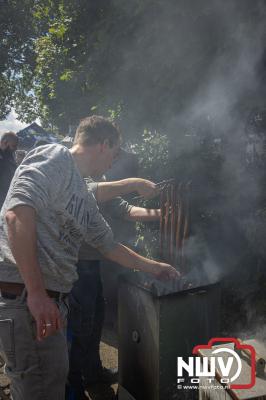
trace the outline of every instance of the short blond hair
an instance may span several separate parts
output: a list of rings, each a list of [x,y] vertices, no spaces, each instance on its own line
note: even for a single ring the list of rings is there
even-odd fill
[[[120,142],[121,138],[121,134],[118,126],[108,119],[101,116],[93,115],[82,120],[77,128],[74,140],[74,145],[79,144],[84,146],[88,146],[100,143],[102,143],[107,139],[110,147],[112,147]]]

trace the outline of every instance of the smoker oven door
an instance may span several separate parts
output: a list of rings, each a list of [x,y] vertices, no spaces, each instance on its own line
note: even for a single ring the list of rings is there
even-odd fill
[[[220,296],[220,289],[218,284],[160,297],[156,297],[146,290],[128,282],[122,281],[119,288],[119,384],[122,388],[121,392],[130,394],[135,400],[169,400],[186,398],[182,391],[177,389],[177,356],[191,357],[193,346],[200,344],[207,344],[209,339],[219,334]],[[129,400],[130,397],[123,397],[119,396],[119,400]],[[190,400],[194,398],[191,391]]]

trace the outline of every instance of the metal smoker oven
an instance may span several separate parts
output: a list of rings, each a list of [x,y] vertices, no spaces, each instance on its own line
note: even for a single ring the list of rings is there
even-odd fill
[[[189,397],[177,388],[177,356],[191,357],[193,346],[200,344],[207,344],[209,339],[218,335],[219,331],[219,324],[218,320],[220,303],[220,288],[218,283],[162,295],[154,283],[148,287],[137,281],[138,273],[133,273],[121,279],[119,290],[119,400],[148,400],[193,399],[195,395],[190,389]]]

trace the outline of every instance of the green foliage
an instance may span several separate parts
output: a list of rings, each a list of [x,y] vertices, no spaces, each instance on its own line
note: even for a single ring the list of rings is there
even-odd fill
[[[34,0],[8,0],[6,1],[1,1],[0,20],[0,58],[1,62],[0,69],[0,119],[4,119],[10,111],[17,99],[18,93],[18,87],[24,78],[25,66],[29,69],[33,67],[34,60],[33,53],[33,43],[32,38],[33,36],[32,11]],[[27,85],[27,77],[24,84]]]
[[[224,65],[228,65],[226,52],[230,53],[230,65],[235,62],[234,48],[243,29],[252,29],[264,18],[263,7],[254,2],[243,1],[240,11],[237,0],[232,1],[227,8],[221,7],[220,11],[225,14],[223,19],[217,11],[218,2],[211,3],[200,0],[196,2],[167,0],[134,0],[127,2],[120,0],[19,0],[7,0],[0,16],[1,38],[2,46],[0,50],[1,62],[3,66],[1,87],[6,86],[3,82],[7,79],[9,90],[2,90],[3,105],[4,115],[13,103],[18,107],[20,117],[24,120],[28,120],[38,114],[45,123],[56,125],[63,132],[67,130],[69,125],[75,125],[83,117],[88,115],[94,106],[97,112],[117,118],[117,110],[120,106],[119,118],[129,138],[145,128],[165,130],[168,123],[190,105],[190,101],[204,81],[209,79],[209,69],[218,54]],[[229,19],[225,30],[224,21],[233,14],[233,25]],[[7,72],[13,73],[13,77],[9,77]],[[29,77],[32,89],[29,91]],[[18,85],[19,91],[14,93]]]
[[[1,74],[0,77],[0,120],[5,119],[6,115],[10,112],[11,108],[12,100],[12,93],[14,89],[11,83],[4,74]]]
[[[116,122],[120,120],[122,114],[123,106],[120,104],[118,104],[116,108],[117,109],[109,109],[107,110],[109,117],[112,121],[116,121]]]
[[[150,179],[154,179],[155,176],[164,176],[166,168],[169,161],[169,140],[167,136],[156,131],[153,132],[145,129],[137,142],[131,145],[132,151],[138,154],[138,158],[139,162],[141,176],[143,176]]]
[[[156,131],[154,132],[145,129],[138,141],[130,146],[132,151],[138,155],[139,167],[139,174],[141,177],[155,181],[160,181],[166,175],[169,162],[169,140],[167,136]],[[136,246],[142,254],[148,257],[157,257],[158,241],[158,223],[150,224],[137,223],[137,235]],[[159,204],[157,199],[145,201],[141,200],[140,201],[141,206],[151,208],[158,208]]]

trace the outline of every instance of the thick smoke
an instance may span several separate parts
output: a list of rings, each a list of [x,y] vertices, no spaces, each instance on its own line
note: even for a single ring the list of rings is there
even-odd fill
[[[213,203],[201,193],[202,201],[209,210],[204,219],[211,220],[210,214],[216,215],[205,237],[195,229],[188,247],[191,254],[197,252],[198,247],[205,247],[201,267],[211,282],[228,274],[248,256],[250,260],[250,269],[254,268],[254,258],[250,257],[247,248],[252,245],[252,239],[244,232],[252,214],[251,210],[259,206],[259,200],[262,194],[261,182],[263,177],[261,173],[250,174],[245,163],[248,135],[246,129],[248,116],[255,107],[264,107],[265,83],[264,69],[266,32],[265,23],[266,6],[264,1],[185,1],[170,1],[149,4],[130,40],[126,42],[121,61],[121,65],[113,76],[109,87],[111,95],[118,96],[127,93],[126,104],[129,110],[123,121],[124,130],[132,142],[135,135],[145,126],[152,129],[158,129],[169,136],[171,143],[170,149],[173,160],[183,157],[184,163],[189,161],[193,166],[187,175],[177,162],[175,172],[179,180],[191,178],[197,191],[207,192],[210,184],[200,174],[202,166],[198,157],[192,157],[205,137],[222,153],[219,168],[218,201],[213,194]],[[245,265],[239,278],[239,270],[234,279],[240,279],[240,288],[244,281],[248,282],[250,277]],[[118,0],[114,3],[126,15],[135,11],[122,2]],[[144,72],[138,70],[138,60],[146,60],[147,67]],[[256,292],[256,279],[248,290]],[[217,168],[214,163],[209,168]]]
[[[127,3],[117,0],[113,4],[125,21],[130,18],[136,21],[132,32],[119,41],[121,54],[117,56],[120,63],[115,74],[113,73],[106,91],[110,93],[110,101],[120,98],[126,103],[127,111],[123,121],[125,132],[133,136],[144,126],[162,130],[178,140],[182,137],[182,131],[195,123],[199,126],[199,118],[207,117],[214,121],[217,129],[221,132],[228,132],[235,127],[236,121],[232,114],[237,110],[242,113],[262,96],[257,69],[264,51],[265,33],[264,23],[265,5],[262,1],[251,2],[246,0],[225,2],[215,1],[181,1],[131,2],[131,6]],[[143,11],[138,15],[138,8]],[[143,59],[146,65],[143,69]]]

